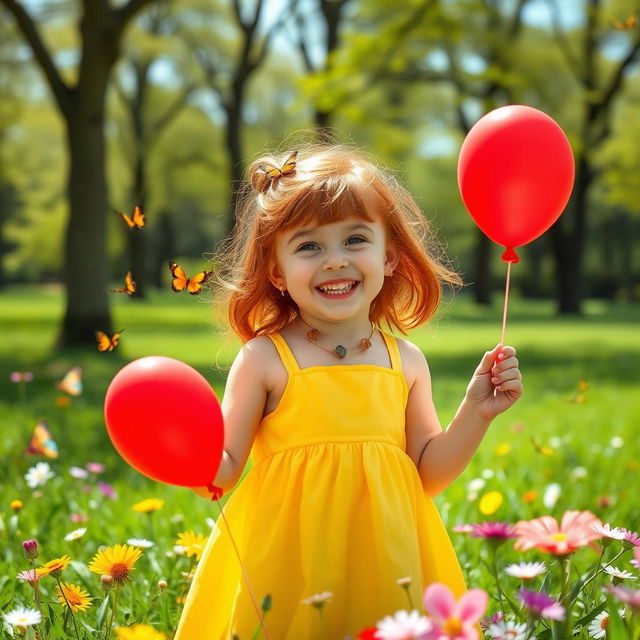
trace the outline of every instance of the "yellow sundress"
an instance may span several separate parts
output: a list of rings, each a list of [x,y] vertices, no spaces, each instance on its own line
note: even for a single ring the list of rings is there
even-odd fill
[[[401,609],[409,609],[407,595],[396,580],[411,576],[410,594],[415,606],[422,610],[422,593],[430,582],[444,582],[459,597],[466,589],[460,566],[447,533],[432,499],[425,495],[416,466],[406,453],[405,414],[408,392],[395,337],[382,331],[393,368],[365,364],[314,366],[300,369],[287,343],[279,333],[269,334],[289,375],[279,406],[261,420],[251,452],[252,467],[227,501],[224,511],[259,606],[266,594],[272,596],[272,608],[264,618],[270,640],[337,640],[356,635],[364,628]],[[251,640],[259,621],[223,519],[219,518],[199,561],[174,640],[231,640],[233,632],[242,640]],[[333,594],[322,610],[324,622],[314,607],[301,601],[325,591]]]

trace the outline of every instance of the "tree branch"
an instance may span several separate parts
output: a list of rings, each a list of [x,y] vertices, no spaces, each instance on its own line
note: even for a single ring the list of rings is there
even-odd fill
[[[7,10],[12,13],[22,34],[32,50],[35,57],[45,76],[62,113],[68,119],[70,115],[72,89],[63,80],[59,73],[57,68],[37,29],[35,23],[21,4],[15,0],[0,0]]]
[[[197,87],[197,83],[189,83],[162,116],[160,116],[156,122],[152,124],[150,134],[148,139],[154,142],[164,129],[171,123],[184,107],[190,95]]]
[[[129,0],[128,2],[117,9],[113,10],[113,14],[116,20],[119,32],[123,31],[131,19],[146,6],[156,1],[157,0]]]
[[[584,75],[580,61],[573,53],[563,31],[560,26],[558,10],[554,0],[547,0],[551,15],[554,34],[560,50],[564,56],[568,66],[575,76],[584,87],[585,84]]]

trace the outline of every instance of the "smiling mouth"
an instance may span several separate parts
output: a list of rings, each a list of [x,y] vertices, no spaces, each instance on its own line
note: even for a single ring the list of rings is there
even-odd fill
[[[325,296],[332,297],[343,297],[347,295],[357,287],[359,283],[358,281],[353,281],[343,285],[331,285],[321,286],[315,287],[319,292]]]

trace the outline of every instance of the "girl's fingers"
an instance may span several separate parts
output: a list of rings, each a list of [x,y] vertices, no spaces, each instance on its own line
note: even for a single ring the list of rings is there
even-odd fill
[[[497,361],[492,370],[492,376],[512,368],[517,368],[519,365],[519,361],[515,356],[511,356],[501,361]]]
[[[522,381],[519,379],[512,379],[501,383],[496,387],[498,391],[517,391],[522,392],[523,388]]]
[[[500,384],[512,380],[522,380],[522,376],[520,371],[517,367],[513,367],[496,375],[493,375],[491,381],[495,384]]]

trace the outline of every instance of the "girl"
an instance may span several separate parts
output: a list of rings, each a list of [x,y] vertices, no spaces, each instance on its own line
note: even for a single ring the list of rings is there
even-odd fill
[[[433,404],[428,366],[420,348],[381,329],[382,325],[403,333],[426,322],[438,309],[442,283],[459,284],[461,280],[421,242],[429,231],[423,215],[407,191],[363,154],[346,147],[324,143],[307,146],[298,153],[255,161],[248,169],[249,179],[241,196],[233,244],[221,255],[219,282],[227,288],[229,323],[244,344],[230,368],[222,406],[225,422],[225,452],[214,484],[229,492],[241,476],[250,453],[253,466],[226,505],[199,562],[175,638],[179,640],[250,640],[259,622],[256,607],[270,594],[273,606],[263,618],[263,637],[275,640],[340,639],[352,635],[407,605],[397,579],[410,577],[412,603],[420,603],[424,587],[435,581],[447,584],[459,597],[466,588],[457,558],[432,498],[444,490],[465,468],[494,417],[512,405],[523,391],[514,348],[498,345],[483,355],[452,423],[443,432]],[[324,630],[309,598],[320,593],[329,600],[322,607]],[[242,560],[243,570],[234,551],[234,542]]]

